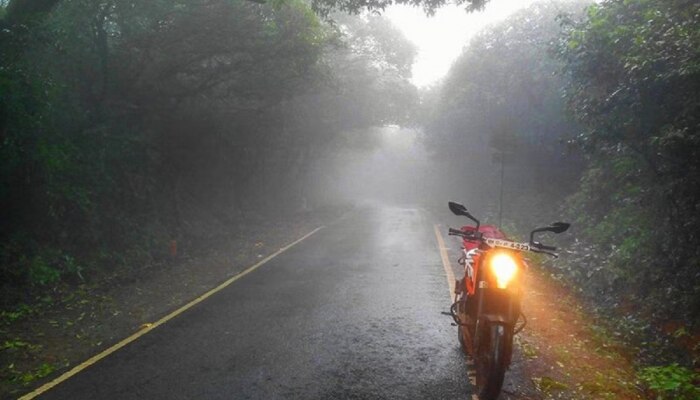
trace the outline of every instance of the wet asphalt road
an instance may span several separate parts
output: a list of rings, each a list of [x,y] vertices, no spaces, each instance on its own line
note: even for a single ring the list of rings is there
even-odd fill
[[[358,210],[318,232],[208,299],[44,394],[41,399],[429,399],[471,399],[464,356],[457,347],[456,330],[441,312],[449,307],[449,293],[433,230],[433,222],[421,210],[396,208],[369,208]]]

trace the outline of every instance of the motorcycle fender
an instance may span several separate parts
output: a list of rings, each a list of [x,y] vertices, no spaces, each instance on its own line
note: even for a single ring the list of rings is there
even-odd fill
[[[508,316],[499,314],[484,314],[482,317],[483,320],[487,321],[491,324],[499,324],[507,326],[511,324],[511,321],[509,321]]]
[[[489,322],[486,326],[497,325],[503,325],[505,333],[504,352],[504,361],[506,368],[509,368],[510,364],[512,360],[512,343],[513,339],[512,330],[512,324],[508,320],[506,316],[497,314],[484,314],[483,316],[484,320]]]

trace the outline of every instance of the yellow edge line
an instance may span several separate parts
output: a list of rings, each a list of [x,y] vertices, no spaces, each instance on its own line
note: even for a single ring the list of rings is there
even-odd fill
[[[435,224],[434,229],[438,244],[439,250],[448,283],[449,293],[451,301],[453,298],[455,286],[455,278],[454,274],[447,252],[447,248],[441,235],[439,231],[439,225]]]
[[[219,285],[157,321],[151,324],[96,355],[76,366],[69,371],[29,393],[19,398],[19,400],[27,400],[32,399],[74,376],[90,366],[94,364],[151,331],[159,326],[176,317],[182,313],[250,273],[282,253],[321,230],[325,226],[321,226],[308,233],[299,239],[281,248],[277,251],[257,263],[225,281]]]
[[[447,252],[447,248],[441,235],[439,229],[439,225],[435,223],[434,228],[443,265],[448,283],[450,294],[451,301],[455,300],[454,299],[455,280],[454,271],[452,268]],[[468,378],[472,387],[476,387],[476,383],[474,374],[468,374]],[[472,394],[471,397],[472,400],[480,400],[476,394]]]

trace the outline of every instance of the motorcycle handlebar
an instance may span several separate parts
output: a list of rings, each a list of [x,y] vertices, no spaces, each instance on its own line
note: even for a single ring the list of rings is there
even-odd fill
[[[452,228],[449,228],[448,234],[451,235],[461,236],[464,235],[464,232],[460,230]]]
[[[555,253],[543,250],[539,250],[531,249],[531,251],[535,253],[546,254],[555,258],[558,258],[558,255]]]
[[[549,246],[540,244],[538,247],[539,249],[547,251],[556,251],[557,248],[553,246]]]
[[[462,230],[451,228],[449,228],[448,233],[448,235],[457,236],[459,236],[466,240],[471,241],[478,241],[482,239],[482,236],[477,233],[470,232],[466,232]]]
[[[554,246],[548,246],[537,242],[531,243],[530,251],[538,253],[546,254],[558,258],[558,254],[552,253],[558,249]],[[472,233],[463,231],[459,229],[449,228],[448,231],[448,235],[453,236],[459,236],[467,240],[477,241],[482,239],[480,235],[476,235]]]

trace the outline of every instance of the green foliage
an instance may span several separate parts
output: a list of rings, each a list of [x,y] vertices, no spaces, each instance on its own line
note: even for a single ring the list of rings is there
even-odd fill
[[[60,272],[56,269],[48,264],[41,256],[34,256],[29,263],[29,267],[28,278],[31,283],[42,285],[54,283],[60,279]]]
[[[465,189],[453,196],[462,198],[493,222],[499,195],[500,166],[493,154],[505,153],[505,216],[521,228],[554,218],[573,221],[573,229],[561,237],[576,238],[565,245],[567,257],[550,265],[559,277],[575,284],[592,301],[626,314],[624,321],[638,331],[652,329],[641,321],[674,319],[685,321],[694,330],[700,325],[700,287],[697,283],[700,248],[700,100],[700,2],[648,0],[608,0],[585,7],[581,2],[561,11],[551,4],[536,5],[485,31],[472,41],[452,68],[441,88],[429,94],[433,110],[426,111],[427,141],[452,183],[435,192],[454,193],[456,187]]]
[[[38,368],[33,371],[22,374],[19,379],[23,384],[27,385],[33,382],[38,379],[44,378],[54,372],[57,368],[53,365],[48,363],[42,363]]]
[[[41,346],[32,344],[19,339],[15,339],[11,340],[5,340],[4,344],[0,345],[0,351],[9,350],[25,350],[34,351],[38,350]]]
[[[589,7],[586,17],[580,21],[564,20],[564,33],[557,48],[567,77],[566,93],[569,112],[584,129],[574,141],[589,155],[590,163],[579,191],[569,199],[567,207],[582,230],[581,242],[573,251],[583,256],[572,263],[572,269],[581,269],[575,279],[592,293],[611,295],[618,292],[662,297],[669,290],[677,291],[672,299],[653,305],[656,317],[698,320],[696,302],[698,289],[694,283],[700,246],[698,207],[700,203],[700,104],[697,100],[700,87],[700,32],[697,28],[700,16],[700,6],[697,2],[641,0],[605,1]],[[582,243],[593,244],[587,249]]]
[[[37,380],[45,377],[53,373],[56,369],[55,365],[48,363],[43,363],[35,369],[31,371],[22,371],[16,368],[14,364],[11,364],[2,371],[2,375],[6,376],[9,381],[16,382],[22,385],[28,385]]]
[[[640,177],[639,161],[619,154],[616,158],[606,158],[592,161],[581,180],[579,191],[569,198],[567,205],[569,213],[585,238],[602,250],[611,264],[621,264],[635,269],[639,263],[648,262],[651,254],[660,250],[654,243],[654,227],[657,222],[655,211],[647,207],[650,201],[658,201],[646,188],[652,183]],[[611,207],[612,202],[615,206]]]
[[[318,180],[310,172],[321,169],[322,155],[345,140],[349,132],[378,124],[406,121],[416,91],[408,82],[414,49],[384,18],[346,18],[346,31],[321,20],[305,2],[295,0],[264,4],[242,0],[218,0],[205,3],[175,0],[122,2],[78,0],[42,2],[50,14],[15,16],[0,33],[0,218],[0,299],[2,303],[31,300],[33,294],[61,282],[79,282],[97,275],[92,267],[137,266],[166,258],[168,243],[175,238],[188,250],[231,228],[243,217],[279,208],[277,202],[284,197],[288,210],[313,199],[311,188]],[[16,13],[29,3],[14,1]]]
[[[560,391],[569,389],[567,385],[552,378],[547,376],[544,376],[540,378],[532,378],[533,382],[538,390],[547,394],[551,394],[553,392]]]
[[[340,10],[355,14],[365,11],[381,12],[387,7],[393,4],[403,4],[423,8],[427,14],[432,15],[437,9],[449,3],[445,0],[344,0],[311,0],[312,7],[319,13],[325,16],[334,11]],[[452,3],[464,6],[466,12],[471,12],[483,9],[485,5],[490,0],[456,0]]]
[[[449,72],[437,94],[426,119],[426,141],[439,160],[446,160],[440,174],[448,174],[449,187],[435,190],[442,193],[464,188],[459,195],[473,207],[484,208],[478,214],[492,218],[497,215],[498,199],[500,195],[500,164],[493,155],[505,154],[504,180],[505,218],[515,220],[523,231],[543,221],[552,220],[558,212],[555,202],[560,201],[563,194],[574,190],[582,162],[579,155],[571,153],[565,143],[579,128],[569,122],[564,112],[566,103],[560,97],[564,79],[556,74],[562,64],[550,53],[550,44],[558,37],[560,30],[557,16],[564,12],[580,12],[585,5],[581,1],[565,4],[539,3],[514,14],[506,20],[479,33],[469,44]]]
[[[14,322],[34,313],[34,309],[27,304],[21,303],[12,310],[4,310],[0,311],[0,323],[7,324]]]
[[[674,364],[664,366],[646,367],[639,372],[639,378],[646,386],[654,392],[655,398],[660,400],[669,399],[688,400],[700,398],[700,374],[690,369]]]

